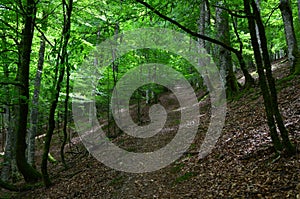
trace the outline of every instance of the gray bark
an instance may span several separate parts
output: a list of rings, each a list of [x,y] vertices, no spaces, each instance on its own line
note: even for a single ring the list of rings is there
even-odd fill
[[[42,35],[41,37],[39,55],[38,66],[36,74],[34,88],[34,92],[32,100],[32,107],[30,115],[30,122],[31,126],[29,131],[28,140],[28,141],[27,162],[31,165],[35,167],[35,137],[37,133],[38,126],[38,106],[39,101],[40,87],[42,76],[42,72],[44,63],[45,45],[45,39]]]
[[[291,65],[291,72],[292,74],[295,70],[297,64],[300,64],[297,62],[300,62],[299,54],[299,50],[297,44],[297,42],[294,29],[293,20],[292,11],[289,0],[280,0],[280,6],[279,6],[281,11],[282,17],[284,24],[285,33],[286,37],[286,41],[288,48],[288,58]]]
[[[300,24],[300,0],[298,0],[298,4],[297,2],[298,6],[298,20]]]
[[[1,180],[5,182],[6,182],[13,176],[13,172],[17,171],[16,170],[15,151],[15,137],[14,130],[15,125],[14,123],[15,119],[14,114],[12,114],[11,110],[8,104],[11,103],[10,87],[8,85],[4,87],[4,99],[5,97],[7,103],[4,107],[4,109],[5,113],[3,114],[4,128],[5,139],[4,150],[4,158],[3,165],[1,173]],[[9,79],[9,71],[8,64],[4,63],[3,66],[3,70],[5,78]],[[7,42],[5,37],[4,36],[2,40],[3,44],[3,49],[6,49]],[[5,36],[6,32],[4,29],[3,33]],[[4,54],[3,57],[6,58],[6,54]]]
[[[221,74],[224,81],[226,81],[226,85],[227,95],[229,96],[234,92],[238,91],[238,86],[237,81],[235,75],[233,71],[233,66],[231,52],[230,52],[226,49],[222,47],[218,47],[218,56],[219,60],[217,60],[218,64],[220,67]],[[217,2],[216,15],[216,24],[217,36],[219,40],[225,43],[229,46],[230,46],[229,22],[229,16],[227,12],[220,7],[225,7],[222,1]]]
[[[200,11],[200,14],[198,22],[198,28],[199,34],[204,35],[206,35],[206,32],[209,27],[210,21],[210,14],[208,6],[206,0],[202,0],[200,3],[199,7]],[[206,49],[207,53],[210,53],[210,43],[205,41],[206,40],[200,39],[198,37],[199,46]]]

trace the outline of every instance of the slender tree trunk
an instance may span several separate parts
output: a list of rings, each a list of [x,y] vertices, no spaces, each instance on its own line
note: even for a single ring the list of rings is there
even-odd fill
[[[46,44],[45,39],[43,35],[41,35],[38,65],[36,73],[34,88],[34,92],[32,100],[32,106],[30,114],[30,122],[31,126],[29,131],[28,142],[27,159],[28,163],[34,167],[35,167],[35,138],[37,133],[38,117],[38,109],[39,101],[40,87],[44,62],[45,50]],[[43,23],[43,25],[42,30],[46,30],[47,25],[47,21]],[[43,16],[45,16],[45,13],[43,13]]]
[[[226,85],[226,93],[229,98],[231,98],[239,89],[237,81],[235,75],[233,71],[233,66],[232,61],[231,52],[220,46],[218,48],[218,63],[220,67],[221,73],[225,82],[226,82],[225,87]],[[216,15],[216,22],[217,36],[219,40],[229,46],[232,44],[230,44],[229,25],[229,17],[227,12],[223,9],[220,7],[224,7],[224,5],[222,1],[217,2]]]
[[[63,141],[61,147],[60,153],[61,157],[61,160],[65,168],[67,168],[67,164],[66,163],[64,154],[64,150],[67,140],[67,133],[68,115],[69,100],[70,86],[70,67],[68,62],[68,58],[67,57],[66,70],[67,74],[66,85],[66,94],[65,105],[64,110],[65,108],[64,115],[63,133]]]
[[[261,43],[261,38],[260,37],[258,27],[256,22],[255,30],[256,28],[256,33],[259,46],[260,53],[262,54]],[[259,11],[260,11],[260,0],[255,0],[255,2]]]
[[[269,90],[269,89],[263,67],[263,62],[261,56],[259,45],[256,32],[255,20],[254,20],[249,1],[253,1],[251,0],[244,0],[244,9],[245,13],[249,16],[248,19],[248,25],[251,37],[251,42],[253,47],[254,55],[257,67],[257,71],[259,76],[259,82],[262,92],[267,119],[268,127],[269,125],[270,135],[273,143],[274,149],[278,152],[282,151],[282,144],[277,133],[275,121],[273,116],[274,116],[272,105],[271,96]]]
[[[297,4],[298,6],[298,20],[300,24],[300,0],[298,0]]]
[[[66,8],[66,12],[64,12],[64,23],[63,32],[62,36],[63,36],[62,42],[63,41],[61,57],[59,54],[60,64],[57,65],[58,68],[60,66],[58,79],[55,88],[55,94],[52,102],[51,103],[50,111],[49,116],[49,125],[48,130],[46,134],[44,148],[44,152],[43,152],[41,169],[45,186],[48,187],[52,184],[51,183],[48,173],[47,167],[48,155],[50,150],[50,146],[52,137],[55,127],[55,113],[61,88],[61,84],[63,80],[65,71],[65,67],[67,54],[67,45],[70,37],[71,23],[71,17],[73,6],[73,0],[69,0],[68,4],[63,0],[63,7],[64,11],[65,11]]]
[[[31,50],[34,28],[34,22],[36,9],[35,0],[27,0],[24,6],[25,11],[24,22],[24,27],[22,32],[21,49],[20,64],[18,70],[18,80],[23,85],[19,87],[19,105],[18,118],[16,148],[16,160],[19,171],[22,173],[26,182],[35,182],[40,179],[40,175],[31,165],[27,163],[25,155],[26,147],[27,120],[28,114],[29,87],[29,81],[30,59]]]
[[[200,3],[200,16],[198,22],[198,29],[199,34],[203,35],[205,34],[206,22],[206,14],[207,16],[206,8],[206,4],[204,0],[202,0]],[[203,48],[205,48],[205,45],[206,41],[202,39],[199,39],[198,37],[198,42],[200,47]]]
[[[288,58],[291,65],[290,71],[292,75],[293,73],[300,74],[300,56],[296,38],[295,33],[293,22],[293,18],[291,6],[289,0],[280,0],[280,4],[279,8],[280,8],[284,24],[285,33],[286,37],[286,41],[288,48]]]
[[[252,0],[252,3],[251,3],[259,31],[259,34],[262,42],[261,45],[263,56],[264,65],[266,70],[266,75],[268,82],[271,95],[271,99],[272,103],[273,113],[282,138],[283,145],[287,151],[288,155],[292,155],[296,153],[296,149],[291,143],[289,138],[287,129],[285,128],[283,120],[278,107],[278,103],[276,87],[274,77],[273,79],[271,65],[268,51],[267,42],[265,31],[263,23],[261,19],[260,13],[255,3]]]

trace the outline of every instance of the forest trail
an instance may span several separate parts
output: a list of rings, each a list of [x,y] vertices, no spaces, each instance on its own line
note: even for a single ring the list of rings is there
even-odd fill
[[[50,165],[50,173],[54,185],[48,189],[40,188],[19,194],[15,194],[15,198],[295,198],[300,196],[300,154],[290,157],[282,157],[275,159],[265,117],[263,102],[258,89],[253,89],[252,91],[242,96],[239,100],[228,103],[228,107],[225,126],[217,144],[212,153],[199,161],[196,153],[200,147],[209,122],[209,97],[199,104],[201,117],[197,136],[188,151],[178,160],[165,168],[150,173],[134,174],[117,171],[107,167],[88,154],[80,142],[72,147],[72,152],[67,153],[67,161],[70,168],[64,171],[61,165]],[[300,143],[300,78],[295,78],[294,80],[278,85],[279,93],[279,105],[291,138],[299,149]],[[113,141],[128,150],[140,152],[157,149],[163,146],[171,140],[176,132],[176,121],[178,121],[178,115],[176,111],[171,111],[170,118],[164,130],[156,136],[145,141],[137,139],[131,139],[123,135]],[[282,78],[284,74],[288,74],[287,64],[282,64],[273,72],[276,79]],[[175,99],[170,93],[162,95],[159,100],[162,104]],[[177,106],[175,101],[169,110],[175,110]],[[53,147],[53,154],[57,155],[58,148]],[[148,116],[143,116],[146,121]]]

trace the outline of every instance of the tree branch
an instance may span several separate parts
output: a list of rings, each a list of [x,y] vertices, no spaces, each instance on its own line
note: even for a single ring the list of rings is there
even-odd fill
[[[182,30],[191,35],[196,37],[210,42],[221,46],[230,51],[236,54],[236,55],[240,54],[240,51],[229,46],[224,43],[217,40],[198,33],[194,32],[191,30],[185,27],[176,21],[164,15],[157,10],[153,7],[147,3],[141,0],[137,0],[135,1],[143,5],[147,8],[149,9],[163,19],[170,22],[171,23],[175,25]]]
[[[54,47],[54,46],[47,38],[42,30],[35,24],[34,25],[35,27],[45,40],[53,49]]]

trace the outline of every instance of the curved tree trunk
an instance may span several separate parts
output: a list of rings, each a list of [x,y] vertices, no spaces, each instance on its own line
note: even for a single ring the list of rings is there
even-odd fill
[[[58,79],[55,86],[55,92],[53,100],[51,103],[50,111],[49,116],[49,125],[48,130],[45,137],[44,152],[43,152],[41,168],[44,183],[46,187],[50,187],[51,183],[48,173],[47,167],[48,159],[48,155],[50,151],[50,146],[52,137],[55,127],[55,113],[61,88],[61,84],[63,80],[65,71],[66,60],[67,54],[67,47],[70,36],[71,24],[71,15],[73,7],[73,0],[69,0],[68,4],[63,0],[64,18],[64,25],[62,35],[63,37],[62,42],[63,42],[61,55],[58,55],[59,59],[60,59],[60,63],[56,64],[58,68],[60,66]]]

